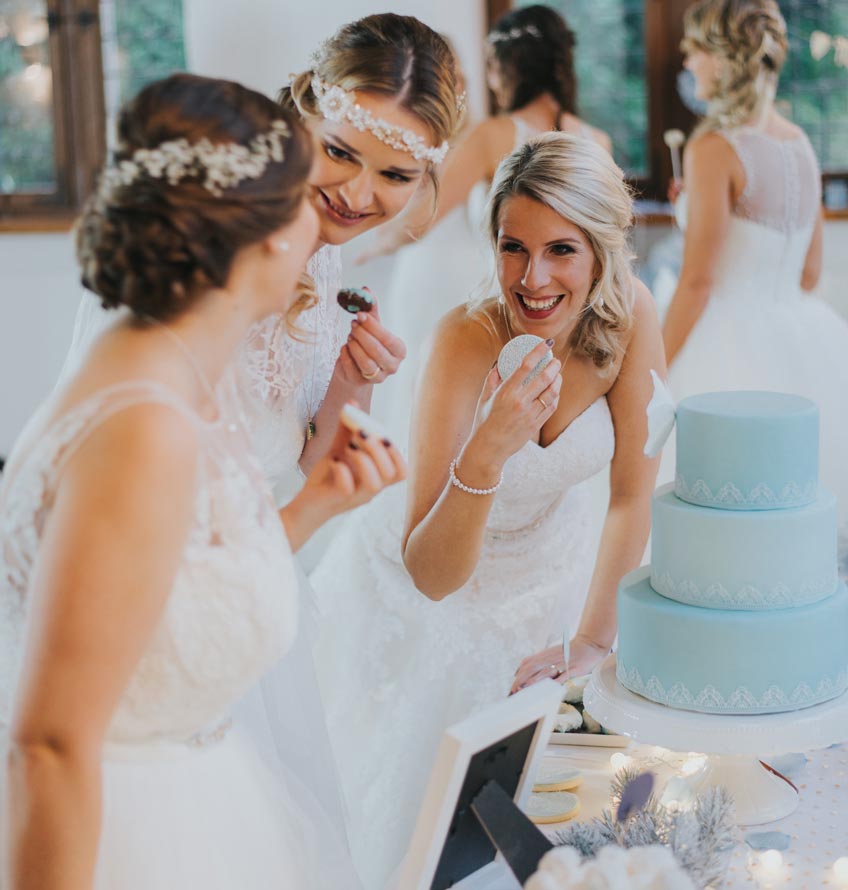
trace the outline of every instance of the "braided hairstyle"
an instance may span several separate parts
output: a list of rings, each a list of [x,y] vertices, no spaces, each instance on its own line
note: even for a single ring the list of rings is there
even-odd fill
[[[680,47],[684,53],[700,50],[718,57],[721,62],[705,118],[696,129],[696,133],[737,126],[746,123],[769,103],[775,95],[779,73],[786,59],[788,44],[785,21],[775,0],[700,0],[687,9],[684,20],[684,38]]]
[[[77,224],[76,247],[84,286],[99,296],[105,308],[129,307],[134,314],[164,320],[178,315],[207,288],[225,286],[234,257],[241,248],[256,243],[296,218],[304,195],[312,157],[311,139],[299,120],[269,98],[233,82],[180,73],[147,85],[120,113],[114,164],[129,160],[138,149],[153,149],[165,142],[182,139],[193,145],[205,139],[211,143],[246,146],[256,137],[268,132],[275,121],[285,121],[290,135],[284,141],[284,160],[269,162],[259,178],[243,178],[236,184],[213,192],[203,184],[202,170],[173,181],[140,173],[127,184],[95,191]]]
[[[505,111],[510,112],[520,109],[544,93],[549,93],[558,103],[562,113],[577,114],[577,83],[574,68],[573,50],[576,43],[575,35],[560,15],[547,5],[538,4],[519,8],[508,13],[498,20],[487,37],[488,57],[499,67],[503,82],[509,85]]]

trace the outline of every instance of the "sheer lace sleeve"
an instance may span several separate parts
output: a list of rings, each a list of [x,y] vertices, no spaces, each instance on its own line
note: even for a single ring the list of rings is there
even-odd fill
[[[346,336],[345,319],[334,298],[341,282],[340,249],[333,246],[324,246],[314,255],[307,268],[315,281],[319,296],[317,304],[299,316],[297,324],[302,334],[297,340],[289,334],[283,315],[272,315],[252,328],[237,363],[236,384],[245,422],[250,432],[253,447],[272,486],[296,466],[303,448],[308,420],[316,414],[326,394],[340,350]]]

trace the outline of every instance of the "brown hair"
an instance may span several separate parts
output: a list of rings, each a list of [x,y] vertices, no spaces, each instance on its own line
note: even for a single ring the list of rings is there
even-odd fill
[[[323,44],[312,60],[310,69],[293,77],[291,84],[280,91],[278,101],[285,107],[296,109],[304,118],[321,116],[310,80],[316,74],[325,82],[350,91],[359,91],[394,97],[400,106],[419,117],[430,129],[435,147],[453,138],[461,122],[462,112],[459,101],[459,78],[453,53],[444,38],[414,17],[385,13],[366,17],[345,25]]]
[[[216,194],[205,187],[199,175],[190,174],[173,183],[141,173],[128,184],[97,191],[89,201],[77,225],[77,254],[84,286],[99,295],[106,309],[126,305],[137,315],[163,320],[181,313],[203,289],[225,286],[235,254],[242,248],[259,241],[295,218],[303,200],[312,154],[310,137],[299,121],[268,98],[236,83],[181,73],[148,85],[122,110],[118,124],[118,144],[113,163],[129,160],[138,149],[153,149],[165,142],[184,139],[193,146],[202,140],[246,146],[258,136],[268,133],[275,121],[285,121],[290,135],[283,140],[284,159],[269,162],[259,178],[246,178]]]
[[[496,21],[487,38],[488,52],[496,62],[509,86],[509,99],[505,111],[511,112],[522,108],[547,91],[557,102],[562,112],[577,114],[577,82],[574,67],[573,49],[577,41],[574,34],[562,17],[548,5],[537,4],[512,10]]]
[[[786,59],[788,44],[785,21],[775,0],[700,0],[686,10],[684,21],[684,38],[681,45],[683,53],[698,49],[721,58],[722,65],[705,118],[695,132],[701,132],[745,124],[774,94],[779,73]]]

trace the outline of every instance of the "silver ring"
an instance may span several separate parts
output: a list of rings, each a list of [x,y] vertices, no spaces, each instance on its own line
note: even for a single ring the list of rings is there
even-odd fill
[[[560,676],[564,671],[558,668],[556,664],[549,665],[549,669],[555,672],[554,674],[554,678]]]
[[[374,371],[368,374],[367,375],[364,371],[360,371],[362,377],[367,380],[371,380],[377,377],[381,372],[383,370],[381,366],[377,365]]]

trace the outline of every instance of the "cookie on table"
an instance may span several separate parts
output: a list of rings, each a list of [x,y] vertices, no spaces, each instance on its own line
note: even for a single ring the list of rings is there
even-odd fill
[[[582,780],[582,773],[579,769],[559,766],[543,766],[538,770],[532,792],[539,793],[547,793],[563,791],[570,791],[578,787]]]
[[[533,793],[530,798],[525,811],[528,818],[535,824],[553,824],[567,821],[576,817],[580,810],[580,801],[576,795],[567,791],[559,791],[557,792]]]

